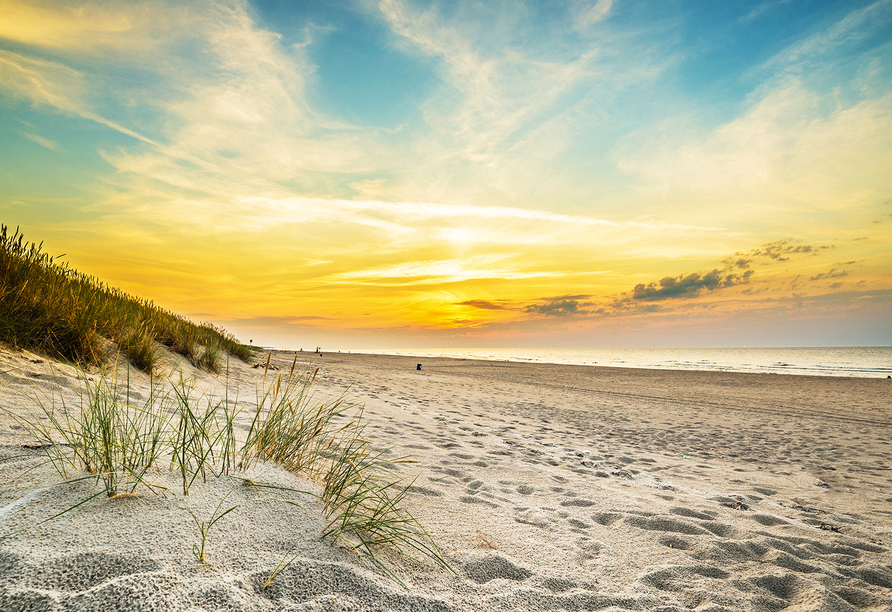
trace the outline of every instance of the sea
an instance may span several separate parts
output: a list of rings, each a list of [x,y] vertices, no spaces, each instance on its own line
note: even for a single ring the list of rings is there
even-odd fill
[[[788,348],[685,348],[679,349],[659,348],[607,349],[529,349],[513,348],[359,349],[351,352],[428,357],[444,357],[502,361],[661,369],[769,373],[792,375],[806,375],[885,378],[892,375],[892,346],[876,347],[810,347]]]

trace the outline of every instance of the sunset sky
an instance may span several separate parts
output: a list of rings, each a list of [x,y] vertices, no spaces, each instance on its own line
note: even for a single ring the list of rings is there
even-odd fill
[[[294,348],[752,346],[892,345],[892,0],[728,2],[709,0],[418,2],[408,0],[153,2],[0,2],[0,220],[84,272],[199,321],[210,320],[257,344]]]

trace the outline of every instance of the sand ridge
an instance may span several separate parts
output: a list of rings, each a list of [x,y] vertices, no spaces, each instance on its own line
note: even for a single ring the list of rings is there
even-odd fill
[[[370,563],[319,540],[320,515],[311,498],[301,499],[307,510],[290,514],[271,503],[248,504],[224,520],[212,542],[212,567],[197,568],[189,550],[196,534],[181,499],[146,496],[125,500],[97,500],[72,513],[0,543],[0,609],[69,610],[126,608],[138,601],[142,609],[225,610],[883,610],[892,609],[892,423],[888,380],[656,371],[329,353],[302,353],[298,360],[318,365],[317,394],[322,398],[344,394],[365,406],[369,435],[418,460],[401,471],[414,482],[406,504],[438,541],[456,574],[398,556],[387,557],[403,586]],[[79,389],[75,371],[27,353],[0,353],[4,407],[48,386],[74,399]],[[0,533],[28,524],[86,493],[89,482],[24,493],[4,485],[0,502]],[[36,462],[39,451],[22,449],[22,433],[5,420],[0,425],[3,457],[20,457],[0,463],[0,482]],[[222,478],[198,489],[190,503],[204,511],[237,483]],[[302,541],[300,557],[264,592],[258,586],[296,540]],[[263,372],[236,364],[230,373],[248,398]],[[272,364],[286,370],[295,354],[273,353]],[[267,467],[263,478],[298,479]],[[36,469],[32,480],[51,482],[54,474]],[[220,378],[201,373],[202,384],[220,386]]]

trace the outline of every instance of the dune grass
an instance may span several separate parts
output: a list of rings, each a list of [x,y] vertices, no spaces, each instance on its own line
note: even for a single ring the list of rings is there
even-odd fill
[[[105,363],[110,356],[105,353],[103,338],[113,341],[135,366],[151,374],[157,367],[159,356],[157,342],[190,359],[195,366],[214,372],[219,372],[225,352],[248,362],[253,359],[256,350],[240,343],[228,332],[210,323],[195,324],[184,317],[159,307],[150,301],[133,296],[70,268],[42,251],[42,245],[26,241],[17,228],[11,235],[4,224],[0,229],[0,340],[18,348],[25,348],[84,365]]]
[[[250,486],[317,496],[328,521],[320,536],[337,542],[376,563],[395,578],[375,552],[384,546],[411,554],[416,553],[448,568],[447,562],[423,527],[400,506],[409,488],[393,475],[393,465],[407,461],[375,447],[363,436],[362,409],[342,399],[317,401],[310,389],[318,370],[296,370],[296,356],[290,372],[267,382],[267,369],[251,415],[247,406],[230,397],[228,384],[223,398],[199,392],[185,378],[153,386],[148,397],[138,405],[132,404],[129,386],[101,374],[93,381],[85,374],[79,407],[53,401],[38,401],[38,414],[27,418],[8,411],[27,430],[66,483],[83,477],[82,472],[96,479],[107,497],[135,494],[141,486],[154,493],[175,494],[152,477],[156,474],[173,472],[180,483],[182,495],[201,537],[193,552],[201,564],[206,562],[209,533],[216,523],[245,503],[227,505],[225,496],[209,517],[201,518],[188,505],[189,492],[197,481],[229,475],[231,471],[244,472],[263,460],[318,482],[318,491],[301,491],[244,480]],[[246,435],[237,435],[240,430],[234,423],[245,412],[243,422],[250,420]],[[294,501],[272,497],[253,501],[277,501],[294,507]],[[267,584],[294,558],[276,567]]]

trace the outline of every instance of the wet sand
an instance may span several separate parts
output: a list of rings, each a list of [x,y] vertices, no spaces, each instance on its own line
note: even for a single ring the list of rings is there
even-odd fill
[[[745,610],[892,610],[892,380],[632,369],[330,353],[300,353],[298,360],[321,368],[315,387],[319,398],[342,395],[364,406],[370,437],[418,460],[402,468],[404,478],[415,481],[405,504],[439,543],[456,574],[394,555],[390,560],[403,585],[370,563],[318,539],[321,516],[312,509],[293,516],[270,504],[249,505],[221,521],[211,568],[196,568],[190,552],[195,528],[180,499],[144,496],[128,500],[97,500],[40,527],[0,541],[0,609],[114,609],[128,600],[159,609],[248,610]],[[56,389],[75,398],[79,387],[73,370],[25,353],[2,352],[2,406],[25,410],[29,394]],[[86,493],[89,482],[27,493],[5,484],[0,499],[0,534],[28,524]],[[299,535],[306,544],[298,559],[264,592],[257,587]],[[2,457],[22,456],[22,433],[7,419],[0,422]],[[231,485],[211,481],[189,500],[199,512],[212,507]],[[230,376],[251,397],[263,371],[235,364]],[[6,482],[38,460],[29,456],[0,463]],[[286,371],[295,354],[274,352],[272,364]],[[195,373],[202,385],[222,389],[222,377]],[[263,477],[289,482],[293,476],[268,470]],[[134,385],[147,385],[144,375],[133,372]],[[53,478],[37,469],[35,480]],[[171,355],[172,367],[188,367]]]

